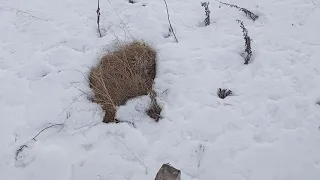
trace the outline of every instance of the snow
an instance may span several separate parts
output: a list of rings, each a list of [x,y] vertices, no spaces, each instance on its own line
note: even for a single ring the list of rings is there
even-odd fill
[[[183,172],[182,180],[207,180],[211,179],[226,180],[320,180],[320,106],[316,104],[320,99],[320,37],[318,33],[320,26],[320,0],[289,0],[273,1],[259,0],[225,1],[251,10],[261,17],[255,22],[249,19],[240,11],[223,5],[210,0],[211,25],[203,27],[204,11],[199,0],[167,0],[171,21],[179,42],[175,43],[173,36],[168,37],[168,24],[164,1],[160,0],[137,0],[134,5],[125,0],[101,1],[101,28],[103,37],[99,38],[97,33],[96,14],[97,2],[86,0],[14,0],[0,0],[0,7],[0,143],[0,180],[152,180],[163,163],[170,163]],[[99,106],[88,101],[86,93],[90,93],[86,80],[90,67],[96,64],[101,54],[111,48],[116,39],[130,41],[132,37],[143,39],[154,46],[158,53],[158,70],[155,82],[160,102],[164,109],[162,114],[164,118],[157,124],[144,113],[150,98],[142,97],[128,102],[126,106],[119,107],[117,115],[121,120],[135,123],[134,127],[128,123],[116,124],[101,124],[103,114]],[[242,32],[236,19],[243,20],[252,39],[253,60],[246,66],[241,55],[245,47]],[[216,94],[217,88],[228,88],[235,94],[222,100]],[[48,126],[61,123],[65,126],[55,126],[42,132],[35,141],[31,140],[39,131]],[[28,146],[15,158],[17,149],[24,144]]]

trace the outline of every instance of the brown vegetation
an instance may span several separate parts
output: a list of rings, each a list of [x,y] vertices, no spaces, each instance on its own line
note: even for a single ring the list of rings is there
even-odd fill
[[[101,105],[103,110],[105,111],[105,116],[103,121],[106,123],[113,122],[118,122],[115,118],[117,107],[126,103],[130,99],[147,94],[152,88],[155,76],[156,76],[156,54],[155,50],[145,43],[137,41],[129,44],[121,45],[114,51],[106,53],[102,58],[98,65],[91,70],[89,77],[90,86],[93,91],[93,101]]]
[[[147,112],[148,116],[155,120],[157,123],[161,117],[161,115],[160,115],[162,110],[161,106],[158,103],[156,97],[157,95],[155,91],[153,90],[152,89],[149,93],[149,96],[151,100],[151,102],[148,109],[147,108]]]

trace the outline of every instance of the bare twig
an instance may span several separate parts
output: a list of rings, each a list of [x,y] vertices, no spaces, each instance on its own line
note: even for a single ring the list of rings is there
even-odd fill
[[[12,11],[14,11],[14,10],[18,13],[20,13],[28,15],[33,18],[44,21],[49,21],[49,20],[37,17],[37,16],[31,14],[31,13],[21,10],[18,8],[14,8],[6,6],[0,6],[2,8],[6,8]]]
[[[142,166],[144,166],[146,175],[148,175],[148,170],[146,166],[142,161],[142,160],[139,159],[127,146],[122,140],[118,138],[113,134],[112,134],[116,139],[120,141],[127,150],[137,159]]]
[[[64,124],[53,124],[45,128],[38,132],[35,136],[26,143],[20,146],[19,149],[16,150],[15,156],[15,160],[17,161],[20,153],[22,153],[25,148],[28,148],[27,143],[28,145],[28,142],[33,141],[37,141],[37,139],[36,138],[44,131],[50,128],[57,126],[62,126],[63,128]]]
[[[24,148],[28,148],[29,147],[25,144],[24,144],[20,146],[19,149],[16,150],[15,155],[15,160],[18,161],[19,154],[23,151]]]
[[[203,145],[201,144],[200,143],[199,147],[198,151],[197,149],[196,152],[198,156],[198,161],[197,168],[200,168],[202,159],[204,154],[205,149]]]
[[[44,131],[52,127],[59,126],[64,126],[64,124],[53,124],[43,129],[34,136],[31,140],[37,141],[36,140],[36,138]]]
[[[78,96],[66,107],[59,115],[60,116],[67,110],[68,110],[70,106],[76,102],[83,94],[81,94]]]
[[[85,94],[89,97],[92,96],[90,94],[84,91],[77,87],[73,85],[73,87],[77,89],[81,92]]]
[[[98,0],[98,5],[96,13],[97,13],[97,20],[98,30],[100,38],[102,37],[102,35],[100,29],[100,14],[101,16],[100,9],[100,0]]]
[[[128,28],[126,23],[124,23],[124,22],[120,16],[119,15],[117,11],[112,7],[113,11],[114,11],[118,18],[124,26],[125,29],[132,39],[132,40],[136,40],[135,39]],[[107,1],[111,4],[109,5],[112,5],[111,1],[109,0]]]
[[[312,0],[310,1],[314,4],[312,5],[316,5],[314,1]]]
[[[40,18],[29,13],[25,11],[19,10],[21,9],[16,9],[17,11],[18,12],[29,15],[29,16],[39,20],[45,21],[49,21],[50,20]]]
[[[313,0],[311,0],[312,3],[314,7],[313,6],[312,10],[308,12],[305,18],[301,21],[299,23],[300,26],[304,25],[305,21],[306,23],[307,18],[309,18],[309,17],[314,11],[317,7],[316,6],[316,5]]]
[[[221,4],[224,5],[234,8],[239,9],[237,10],[241,11],[248,17],[254,21],[258,19],[259,17],[259,16],[253,13],[247,9],[245,8],[240,7],[236,5],[226,3],[216,0],[217,1]]]
[[[169,89],[166,89],[160,94],[165,95],[163,94],[167,95],[169,91]]]
[[[178,40],[176,36],[171,23],[170,18],[169,12],[166,0],[164,0],[166,6],[167,16],[170,28],[172,32],[177,43],[178,43]]]

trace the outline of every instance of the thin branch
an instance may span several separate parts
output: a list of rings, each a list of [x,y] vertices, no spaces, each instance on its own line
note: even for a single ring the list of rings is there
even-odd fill
[[[100,0],[98,0],[98,5],[96,13],[97,13],[97,19],[98,31],[101,39],[102,35],[100,29],[100,14],[101,16],[100,9]]]
[[[18,9],[20,8],[15,8],[4,6],[0,6],[1,7],[6,8],[12,11],[15,11],[13,10],[17,11],[17,13],[27,14],[28,15],[33,18],[44,21],[49,21],[49,20],[37,17],[37,16],[31,14],[31,13]]]
[[[178,43],[178,40],[176,36],[171,23],[170,18],[168,7],[166,0],[164,0],[166,6],[167,16],[170,28],[172,32],[177,43]]]
[[[37,141],[37,139],[36,138],[44,131],[50,128],[57,126],[64,126],[64,124],[53,124],[43,129],[39,132],[31,139],[26,143],[22,145],[16,150],[15,155],[15,160],[18,161],[18,157],[20,153],[22,153],[25,148],[28,148],[27,143],[31,141]]]
[[[127,150],[139,161],[142,166],[144,166],[146,175],[148,175],[148,171],[146,165],[132,152],[121,139],[117,138],[114,134],[112,134],[116,139],[120,141]]]
[[[311,11],[309,11],[305,18],[303,19],[305,20],[300,21],[299,24],[300,26],[304,25],[305,22],[310,15],[310,13],[311,15],[316,8],[317,8],[316,5],[313,0],[311,0],[311,1],[314,6]]]
[[[128,28],[127,29],[127,24],[125,23],[124,22],[120,16],[119,15],[117,11],[112,7],[113,11],[114,11],[118,18],[124,26],[125,30],[126,28],[127,33],[129,33],[129,34],[134,41],[135,39]],[[111,1],[109,0],[107,1],[111,4],[109,5],[112,5]]]
[[[33,15],[25,11],[19,10],[18,8],[16,9],[17,11],[18,12],[29,15],[29,16],[39,20],[45,21],[49,21],[50,20],[43,19]]]
[[[312,5],[316,5],[314,1],[312,0],[310,1],[314,4]]]
[[[60,73],[66,71],[74,71],[79,73],[83,76],[86,81],[88,77],[87,78],[87,73],[84,73],[79,70],[75,69],[61,69],[63,70],[59,70],[58,73]]]
[[[224,5],[234,8],[239,9],[237,10],[241,11],[248,17],[254,21],[258,19],[259,17],[259,16],[255,14],[248,10],[248,9],[237,6],[237,5],[225,3],[220,1],[216,0],[218,2],[223,5]]]
[[[76,102],[83,94],[81,94],[78,96],[66,107],[59,115],[60,116],[67,110],[68,110],[70,106]]]
[[[20,146],[19,149],[16,150],[15,155],[15,160],[18,161],[18,157],[21,152],[22,152],[24,148],[28,148],[29,147],[25,144],[24,144]]]
[[[140,164],[144,166],[146,175],[148,175],[148,171],[146,166],[133,152],[126,146],[124,142],[119,139],[118,139],[125,147],[140,163]]]
[[[64,126],[64,124],[53,124],[43,129],[34,136],[31,140],[37,141],[36,140],[36,138],[44,131],[52,127],[59,126]]]
[[[73,87],[77,89],[81,92],[85,94],[89,97],[92,96],[90,94],[84,91],[77,87],[73,85]]]

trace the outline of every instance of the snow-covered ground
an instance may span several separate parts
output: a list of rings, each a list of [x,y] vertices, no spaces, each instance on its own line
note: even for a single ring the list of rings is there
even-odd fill
[[[172,24],[179,42],[175,44],[173,36],[168,37],[168,24],[164,0],[138,0],[134,5],[125,0],[101,0],[101,27],[104,38],[98,38],[96,20],[97,1],[91,0],[0,0],[0,180],[149,180],[154,178],[156,173],[163,163],[170,163],[183,172],[182,180],[320,180],[320,106],[316,104],[320,99],[320,0],[231,0],[225,1],[249,9],[261,16],[255,23],[234,8],[219,5],[217,1],[210,0],[211,25],[203,27],[204,11],[199,0],[167,0]],[[158,53],[158,72],[155,84],[164,108],[163,119],[157,124],[144,113],[149,99],[144,97],[128,102],[127,106],[119,108],[118,115],[120,119],[136,123],[134,128],[129,124],[101,124],[103,115],[98,106],[89,101],[84,93],[90,93],[85,77],[91,67],[98,61],[98,57],[118,38],[129,41],[133,37],[143,39],[153,45]],[[243,20],[252,39],[253,60],[247,67],[240,55],[244,48],[242,32],[236,19]],[[215,95],[218,88],[229,88],[235,94],[223,100]],[[55,126],[42,132],[34,141],[30,140],[48,125],[61,123],[65,126]],[[16,156],[16,152],[23,144],[28,145]]]

